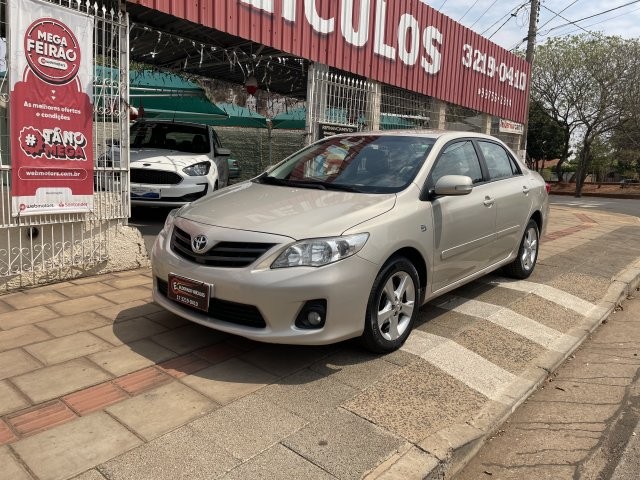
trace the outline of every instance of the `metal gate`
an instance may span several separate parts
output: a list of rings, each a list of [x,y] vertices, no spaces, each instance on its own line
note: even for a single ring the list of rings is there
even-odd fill
[[[0,279],[0,291],[18,286],[46,283],[85,272],[109,259],[110,238],[114,230],[125,223],[130,214],[128,176],[128,84],[128,17],[120,9],[118,0],[44,0],[57,5],[92,16],[94,20],[94,120],[93,131],[94,153],[94,211],[89,213],[41,215],[22,217],[11,217],[11,157],[9,137],[9,82],[6,74],[0,80]],[[7,26],[7,0],[0,0],[1,39],[4,44],[4,71],[12,67],[7,64],[9,56],[6,51]],[[109,145],[119,145],[119,155],[109,155]]]

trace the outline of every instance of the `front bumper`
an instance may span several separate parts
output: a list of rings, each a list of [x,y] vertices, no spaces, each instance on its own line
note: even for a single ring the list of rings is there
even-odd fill
[[[132,192],[130,197],[132,206],[159,206],[163,207],[180,206],[184,205],[204,196],[210,191],[209,184],[204,177],[197,177],[198,181],[184,181],[179,184],[171,185],[138,184],[134,183],[131,184]],[[151,192],[159,191],[159,197],[139,195],[141,196],[134,195],[133,189],[146,189]]]
[[[364,327],[366,307],[378,266],[356,255],[321,268],[305,267],[270,269],[265,259],[275,258],[283,245],[284,237],[279,237],[280,245],[273,248],[254,264],[244,268],[224,268],[199,265],[177,255],[170,249],[170,236],[163,232],[156,241],[151,256],[154,279],[153,299],[161,306],[186,319],[205,326],[262,342],[316,345],[333,343],[361,335]],[[169,272],[213,285],[211,298],[213,307],[208,313],[192,309],[167,298],[163,283],[167,281]],[[326,322],[320,329],[303,329],[295,327],[295,320],[306,302],[324,298],[327,302]],[[243,308],[252,319],[256,311],[264,321],[263,326],[247,321],[239,320],[238,316],[243,314]],[[220,314],[216,314],[216,305],[220,305]],[[273,242],[274,235],[264,240]],[[236,232],[239,238],[245,232]],[[229,308],[235,309],[230,315]]]

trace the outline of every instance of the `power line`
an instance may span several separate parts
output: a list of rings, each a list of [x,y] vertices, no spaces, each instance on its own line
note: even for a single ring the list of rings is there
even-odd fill
[[[492,7],[496,4],[498,0],[494,0],[489,6],[486,10],[483,11],[480,15],[473,23],[469,28],[472,28]]]
[[[462,20],[476,4],[477,4],[478,0],[475,0],[473,4],[469,7],[458,21],[461,22]]]
[[[572,6],[580,0],[575,0],[567,6],[561,10],[550,19],[542,25],[539,28],[539,30],[546,26],[548,24],[556,18],[562,13]],[[551,11],[548,9],[547,9],[547,10]]]
[[[568,21],[569,23],[553,27],[547,30],[546,34],[556,29],[564,27],[571,25],[575,25],[576,23],[608,13],[630,5],[632,5],[640,2],[640,0],[635,0],[625,4],[606,10],[596,14],[592,15],[576,20],[572,21]]]
[[[627,12],[610,17],[604,20],[603,20],[589,24],[590,25],[585,25],[585,28],[587,28],[604,23],[608,22],[612,20],[629,14],[640,10],[640,8],[636,8]],[[562,34],[558,34],[561,35],[568,35],[575,32],[579,31],[581,29],[574,29]],[[547,36],[547,33],[543,33],[542,35]]]
[[[585,32],[592,35],[596,35],[594,33],[584,28],[576,23],[576,22],[580,21],[572,21],[566,18],[558,13],[555,12],[546,7],[547,6],[542,5],[542,7],[559,17],[568,22],[569,22],[569,25],[574,25]],[[555,27],[549,30],[548,31],[548,32],[554,29]]]
[[[519,10],[529,3],[528,2],[528,1],[523,4],[522,4],[513,11],[515,9],[513,9],[506,14],[504,15],[483,31],[479,35],[483,35],[493,28],[493,27],[506,18],[507,18],[507,22],[509,20],[511,16],[515,16]],[[500,30],[504,24],[499,27]],[[493,33],[495,34],[497,31]]]
[[[493,33],[487,38],[490,39],[503,28],[506,23],[508,23],[511,18],[516,18],[519,11],[523,8],[529,3],[527,2],[518,7],[516,10],[509,14],[509,16]]]

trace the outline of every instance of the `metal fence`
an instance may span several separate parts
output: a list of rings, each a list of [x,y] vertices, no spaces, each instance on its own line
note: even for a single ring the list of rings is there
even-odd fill
[[[93,132],[95,173],[94,182],[94,211],[90,213],[43,215],[16,217],[11,216],[11,155],[9,137],[9,108],[21,108],[9,104],[9,81],[6,74],[2,77],[0,87],[0,276],[4,279],[21,275],[31,276],[29,283],[45,283],[54,280],[61,269],[87,269],[108,259],[109,253],[109,231],[126,221],[130,214],[128,176],[128,106],[125,100],[128,96],[128,45],[127,14],[119,11],[118,0],[47,0],[51,3],[94,17],[94,117]],[[0,35],[5,47],[7,38],[7,0],[0,0]],[[108,145],[118,145],[119,154],[109,157],[107,153]],[[9,67],[7,49],[5,48],[4,66]],[[0,290],[8,287],[0,282]]]

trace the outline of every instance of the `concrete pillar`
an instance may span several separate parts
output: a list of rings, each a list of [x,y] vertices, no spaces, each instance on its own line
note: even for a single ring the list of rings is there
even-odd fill
[[[447,105],[444,101],[434,98],[433,101],[433,112],[432,110],[430,125],[431,123],[432,128],[440,130],[446,130],[446,115]]]
[[[381,82],[369,81],[371,85],[371,89],[368,99],[367,97],[366,119],[366,123],[369,130],[377,131],[380,130],[381,112],[382,90]]]
[[[490,136],[491,132],[492,122],[493,117],[491,115],[487,114],[482,114],[481,129],[481,133],[489,134]]]

